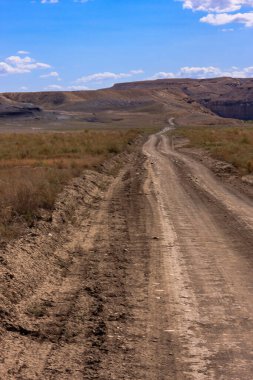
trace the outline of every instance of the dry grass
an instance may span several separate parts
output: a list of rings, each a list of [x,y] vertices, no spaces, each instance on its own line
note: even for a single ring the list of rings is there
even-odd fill
[[[253,127],[246,124],[246,126],[240,127],[233,127],[199,128],[182,128],[177,130],[175,134],[188,138],[191,146],[207,149],[213,157],[230,163],[240,170],[241,174],[251,174],[253,171]]]
[[[85,130],[87,131],[74,133],[58,133],[24,134],[0,134],[0,160],[8,161],[13,160],[17,160],[23,162],[27,162],[24,160],[34,160],[38,163],[49,160],[69,159],[73,160],[78,159],[84,159],[84,156],[104,155],[110,153],[120,152],[125,145],[136,135],[135,131],[96,131]]]
[[[136,137],[139,132],[132,130],[128,131],[89,131],[70,133],[21,134],[0,134],[0,238],[5,239],[15,238],[28,226],[33,225],[34,221],[39,218],[43,210],[52,211],[56,197],[70,179],[78,175],[86,168],[94,168],[109,157],[124,150],[131,141]]]

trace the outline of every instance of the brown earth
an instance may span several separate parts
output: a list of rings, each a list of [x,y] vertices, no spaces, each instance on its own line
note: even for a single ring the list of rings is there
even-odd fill
[[[130,90],[128,89],[137,90],[146,89],[146,91],[156,90],[162,92],[165,96],[174,95],[178,97],[179,100],[180,96],[185,102],[191,105],[195,105],[198,104],[203,106],[202,112],[207,109],[222,117],[229,118],[234,118],[248,120],[253,120],[253,79],[251,78],[242,79],[225,77],[223,78],[201,79],[202,80],[190,79],[165,79],[153,81],[138,82],[126,84],[118,84],[114,86],[117,90]]]
[[[20,93],[8,93],[0,94],[0,131],[19,131],[62,130],[66,129],[71,130],[89,128],[109,128],[154,127],[160,129],[166,124],[168,113],[175,118],[178,125],[188,126],[199,125],[229,125],[242,124],[242,122],[231,118],[253,120],[253,79],[214,78],[204,80],[182,79],[170,79],[117,84],[111,88],[93,91],[56,92]]]
[[[45,222],[28,236],[8,246],[1,254],[1,311],[0,378],[4,380],[61,379],[138,380],[219,380],[251,380],[253,371],[253,296],[252,289],[253,199],[216,178],[203,164],[189,156],[174,150],[170,140],[161,133],[150,137],[143,147],[130,154],[123,155],[103,168],[100,174],[86,171],[82,178],[76,179],[60,197],[52,222]],[[120,162],[125,164],[116,176],[115,168]]]

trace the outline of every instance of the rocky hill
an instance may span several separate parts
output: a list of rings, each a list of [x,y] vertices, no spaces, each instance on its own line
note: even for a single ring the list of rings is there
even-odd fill
[[[40,106],[31,103],[23,102],[19,102],[13,99],[11,99],[3,95],[0,95],[0,118],[11,117],[35,117],[42,112]]]
[[[146,89],[147,91],[156,90],[164,91],[168,94],[176,94],[185,98],[186,102],[192,102],[194,101],[204,106],[214,112],[223,117],[235,118],[247,120],[253,120],[253,79],[214,78],[214,79],[201,80],[187,79],[175,79],[161,80],[121,84],[117,84],[113,87],[117,90],[142,89]]]
[[[72,115],[79,115],[83,113],[119,112],[138,113],[156,113],[164,116],[168,114],[175,116],[180,124],[215,124],[224,123],[223,118],[231,118],[247,120],[253,120],[253,79],[214,78],[205,80],[183,79],[170,79],[116,84],[112,88],[94,91],[56,92],[21,93],[5,93],[0,96],[0,117],[42,117],[48,116],[48,111],[58,113],[64,112]]]

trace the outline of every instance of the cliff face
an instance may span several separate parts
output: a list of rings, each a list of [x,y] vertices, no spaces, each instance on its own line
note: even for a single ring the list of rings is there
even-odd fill
[[[205,107],[209,109],[213,112],[222,117],[227,118],[232,118],[244,120],[253,120],[253,100],[251,101],[244,101],[236,100],[232,101],[228,100],[218,100],[220,101],[201,102]]]
[[[9,117],[19,117],[21,116],[28,117],[30,116],[35,117],[42,112],[41,108],[39,106],[29,103],[23,103],[18,101],[12,100],[3,95],[0,94],[0,118]]]
[[[41,113],[41,111],[40,107],[35,106],[31,105],[13,106],[9,105],[0,105],[0,118],[9,117],[22,117],[20,116],[28,117],[30,116],[35,117]]]
[[[238,79],[234,78],[214,78],[210,79],[203,79],[199,80],[189,79],[169,79],[141,82],[117,84],[113,87],[118,90],[125,90],[130,88],[152,90],[164,90],[170,93],[176,94],[183,97],[188,103],[195,102],[205,107],[221,117],[228,118],[232,118],[246,120],[253,120],[253,78]]]

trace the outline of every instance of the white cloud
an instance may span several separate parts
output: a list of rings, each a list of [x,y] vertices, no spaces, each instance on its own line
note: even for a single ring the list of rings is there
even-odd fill
[[[55,4],[59,2],[59,0],[41,0],[41,3],[44,4]]]
[[[28,56],[23,57],[17,56],[9,56],[11,57],[7,57],[4,61],[0,62],[0,75],[14,74],[18,74],[29,73],[34,70],[39,69],[47,69],[51,67],[49,64],[38,62],[32,58]]]
[[[23,50],[19,50],[17,53],[17,54],[22,55],[27,55],[31,53],[28,51]]]
[[[127,73],[117,73],[107,72],[97,73],[86,76],[80,77],[82,78],[77,79],[76,83],[82,83],[95,82],[109,80],[116,80],[126,78],[128,78],[137,75],[142,74],[145,72],[142,70],[132,70]]]
[[[89,90],[89,88],[85,86],[63,86],[55,84],[53,84],[45,87],[44,90],[51,91],[80,91]]]
[[[221,68],[213,66],[201,67],[191,67],[188,66],[180,68],[176,73],[168,72],[170,73],[163,72],[159,72],[147,79],[155,79],[186,78],[203,79],[217,77],[224,77],[245,78],[253,78],[253,66],[251,66],[240,69],[236,67],[232,67],[227,70],[222,70]]]
[[[159,72],[155,74],[152,77],[148,78],[149,80],[160,79],[168,79],[175,78],[175,74],[171,72]]]
[[[224,25],[232,23],[239,23],[243,24],[247,27],[253,27],[253,12],[248,12],[250,13],[242,13],[230,14],[226,13],[216,14],[209,14],[206,16],[201,18],[200,21],[204,23],[206,23],[217,26]]]
[[[142,70],[132,70],[128,73],[132,76],[133,75],[137,75],[142,74],[145,72]]]
[[[52,77],[55,78],[60,81],[61,79],[58,72],[54,71],[51,72],[47,74],[40,75],[41,78],[48,78]]]
[[[253,76],[253,66],[251,66],[246,68],[245,67],[244,71],[247,75],[252,76]]]
[[[44,90],[55,91],[63,91],[63,87],[59,85],[53,84],[52,85],[48,85],[48,86],[44,88]]]
[[[40,3],[43,4],[56,4],[60,2],[59,0],[40,0]],[[73,0],[73,2],[78,3],[86,3],[91,0]]]
[[[216,26],[225,25],[232,23],[239,23],[244,25],[247,27],[253,27],[253,12],[249,11],[253,8],[253,0],[182,0],[184,9],[189,9],[193,11],[202,11],[208,14],[200,19],[201,22]],[[244,12],[237,12],[241,10],[244,10]]]
[[[77,91],[88,90],[90,89],[86,86],[80,86],[76,85],[78,86],[69,86],[66,88],[70,91]]]
[[[180,0],[183,1],[183,7],[186,9],[190,9],[194,11],[215,12],[215,13],[224,12],[232,12],[240,10],[243,7],[253,7],[253,0]]]
[[[185,66],[187,67],[182,67],[180,70],[180,76],[183,77],[187,77],[202,78],[206,78],[215,76],[219,76],[221,75],[221,71],[219,68],[211,66],[207,67],[191,67]]]

